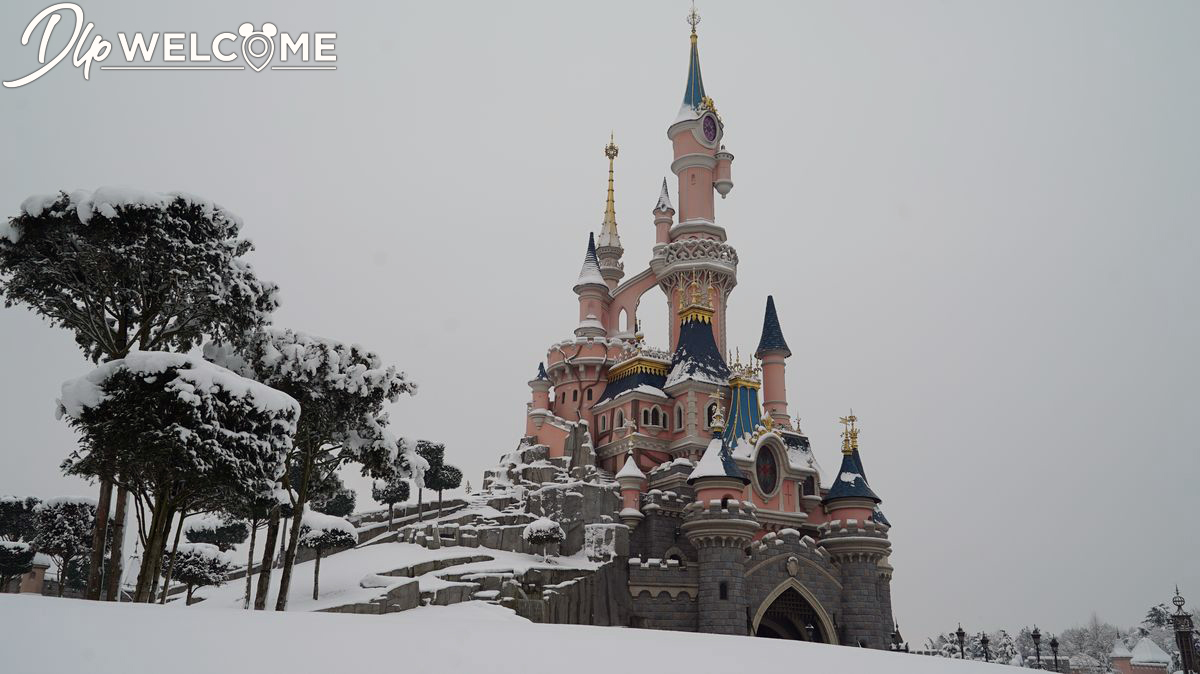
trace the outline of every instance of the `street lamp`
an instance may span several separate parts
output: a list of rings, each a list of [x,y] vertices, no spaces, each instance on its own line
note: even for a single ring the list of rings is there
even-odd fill
[[[1034,643],[1037,662],[1037,669],[1042,669],[1040,658],[1040,646],[1041,634],[1036,624],[1032,633],[1031,632],[1031,637]]]
[[[805,629],[809,642],[815,642],[816,638],[816,627],[810,623],[805,625]]]
[[[960,622],[958,628],[955,634],[957,636],[958,642],[960,646],[960,659],[965,659],[965,633]]]
[[[985,662],[990,662],[989,639],[986,632],[981,633],[980,643],[982,647],[985,660]]]
[[[1053,654],[1054,670],[1055,672],[1059,672],[1058,655],[1058,651],[1059,643],[1055,635],[1051,637],[1050,646]]]

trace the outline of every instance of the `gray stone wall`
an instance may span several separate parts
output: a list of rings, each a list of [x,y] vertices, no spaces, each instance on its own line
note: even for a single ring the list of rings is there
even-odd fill
[[[832,629],[825,625],[821,626],[824,631],[835,631],[841,609],[842,595],[839,570],[832,564],[828,553],[820,548],[812,538],[802,536],[794,530],[785,530],[779,534],[769,534],[753,545],[750,558],[746,563],[747,573],[746,591],[752,617],[769,601],[775,601],[770,595],[783,585],[792,586],[788,579],[795,579],[813,598],[806,597],[819,612],[823,611],[834,625]]]
[[[663,559],[671,549],[679,549],[684,562],[693,563],[697,560],[695,548],[681,532],[682,517],[680,513],[662,509],[651,509],[645,512],[645,519],[632,531],[630,539],[630,555],[644,559]]]
[[[699,611],[698,630],[707,633],[749,635],[749,623],[745,585],[744,567],[745,553],[741,548],[723,545],[703,545],[698,550],[698,607]]]
[[[665,590],[653,596],[650,591],[643,591],[633,599],[634,627],[692,632],[698,631],[696,600],[685,592],[679,592],[673,597]]]
[[[864,645],[870,648],[886,648],[889,628],[881,633],[884,617],[877,592],[880,569],[876,560],[868,557],[857,557],[852,559],[847,558],[840,560],[839,565],[843,585],[842,596],[842,611],[840,619],[840,626],[844,636],[842,644],[851,646]]]

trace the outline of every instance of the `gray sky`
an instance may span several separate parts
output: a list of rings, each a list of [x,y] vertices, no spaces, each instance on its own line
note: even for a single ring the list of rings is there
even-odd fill
[[[837,465],[837,416],[852,406],[861,419],[864,462],[893,524],[895,614],[913,640],[938,629],[1065,628],[1095,612],[1108,621],[1133,625],[1177,583],[1200,604],[1198,501],[1200,254],[1200,69],[1200,4],[1192,2],[707,2],[701,4],[700,50],[706,88],[723,114],[736,187],[716,211],[742,261],[730,308],[729,343],[750,351],[757,342],[765,294],[773,293],[793,355],[787,368],[790,399],[827,470]],[[0,210],[7,217],[28,194],[115,184],[203,194],[244,217],[257,270],[284,289],[277,324],[364,344],[411,374],[421,392],[393,407],[393,423],[401,434],[444,440],[472,483],[521,435],[528,380],[549,343],[570,336],[578,318],[573,286],[589,232],[601,223],[607,166],[601,151],[612,128],[618,141],[617,210],[630,276],[647,263],[653,238],[650,210],[672,157],[665,133],[683,94],[687,49],[686,2],[341,4],[243,1],[84,3],[86,15],[109,40],[119,31],[235,31],[242,21],[272,21],[285,31],[337,31],[337,72],[93,72],[89,83],[67,62],[25,88],[0,91],[4,162]],[[88,369],[70,337],[21,309],[0,310],[1,492],[50,496],[91,490],[57,471],[74,438],[51,414],[59,383]],[[36,68],[36,46],[20,47],[20,31],[49,0],[0,3],[0,75],[11,80]],[[666,346],[665,310],[643,315],[648,341]]]

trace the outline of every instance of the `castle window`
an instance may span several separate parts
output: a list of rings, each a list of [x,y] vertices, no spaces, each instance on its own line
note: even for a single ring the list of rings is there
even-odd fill
[[[572,391],[572,398],[573,402],[577,402],[578,400],[578,391],[577,389]]]
[[[660,410],[657,407],[652,410],[651,416],[652,424],[656,426],[662,425],[661,422]]]
[[[614,429],[624,426],[625,421],[623,411],[618,409],[615,415]]]
[[[729,497],[727,496],[723,496],[721,500],[721,508],[723,509],[727,509],[729,504]]]
[[[650,420],[651,418],[649,409],[642,409],[642,425],[646,426],[650,425]]]
[[[683,430],[684,425],[683,420],[683,406],[677,406],[675,411],[675,415],[676,419],[675,424],[676,430]]]
[[[600,431],[603,432],[607,430],[607,426],[606,422],[607,416],[600,416],[599,423]]]
[[[803,495],[808,496],[815,495],[816,491],[815,479],[814,476],[808,475],[803,484]]]
[[[586,400],[588,401],[592,401],[593,397],[593,389],[589,388],[586,392]]]
[[[719,582],[719,600],[728,600],[728,585],[726,581]]]
[[[717,411],[717,407],[716,403],[712,403],[707,409],[706,416],[706,426],[711,427]]]

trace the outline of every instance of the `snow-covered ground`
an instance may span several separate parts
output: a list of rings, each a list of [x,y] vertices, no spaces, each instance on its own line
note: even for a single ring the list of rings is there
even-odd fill
[[[446,607],[430,607],[382,616],[315,613],[199,610],[199,605],[180,610],[154,605],[116,604],[3,593],[0,597],[0,639],[4,652],[5,671],[33,674],[56,672],[96,672],[130,674],[241,672],[302,674],[309,672],[459,672],[607,674],[634,666],[638,671],[703,673],[740,671],[751,664],[775,671],[794,668],[810,671],[882,674],[1004,673],[998,665],[788,641],[632,629],[532,624],[495,605],[473,602]]]
[[[441,576],[454,573],[476,573],[507,570],[520,573],[532,567],[543,566],[540,557],[484,548],[449,547],[432,550],[413,544],[388,542],[364,546],[322,558],[319,599],[314,601],[311,596],[314,561],[295,565],[289,599],[289,610],[313,611],[355,603],[367,602],[386,593],[389,589],[411,580],[403,577],[387,577],[377,575],[425,561],[474,556],[489,556],[493,560],[456,565],[426,574],[418,578],[422,590],[433,590],[442,585]],[[238,579],[219,587],[197,589],[194,596],[206,598],[204,602],[186,607],[179,601],[172,604],[189,610],[241,608],[245,587],[245,579]],[[548,566],[563,568],[595,568],[595,564],[581,557],[551,558]],[[277,568],[272,574],[268,606],[274,606],[279,586],[280,574]]]

